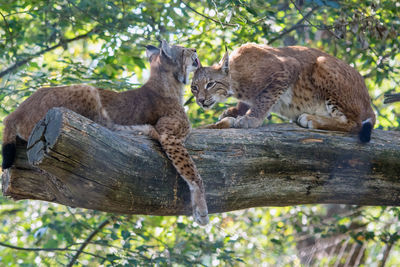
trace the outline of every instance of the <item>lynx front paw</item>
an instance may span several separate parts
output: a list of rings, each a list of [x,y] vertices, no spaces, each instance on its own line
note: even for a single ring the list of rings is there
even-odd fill
[[[193,216],[196,222],[200,225],[204,225],[208,224],[209,220],[208,214],[208,210],[206,202],[204,193],[202,193],[200,189],[197,189],[192,192],[192,200]]]
[[[238,116],[238,112],[236,108],[234,107],[230,107],[232,108],[229,108],[223,111],[223,113],[219,116],[218,120],[220,121],[225,118],[227,117],[231,117],[236,118]]]
[[[305,114],[305,113],[301,115],[300,115],[297,120],[298,124],[303,127],[306,128],[313,129],[313,123],[311,119],[309,114]]]
[[[240,117],[236,118],[234,125],[235,128],[255,128],[260,127],[263,121],[258,118],[247,116],[238,116]]]
[[[213,124],[197,127],[200,129],[225,129],[234,127],[235,118],[231,117],[226,117],[219,121]]]

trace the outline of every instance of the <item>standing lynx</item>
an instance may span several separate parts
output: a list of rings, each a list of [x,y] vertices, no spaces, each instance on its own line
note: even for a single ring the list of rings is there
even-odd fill
[[[12,113],[4,119],[3,148],[3,169],[10,168],[14,162],[15,154],[15,143],[17,135],[26,141],[34,126],[45,114],[51,107],[66,107],[111,129],[135,132],[142,132],[159,141],[163,149],[180,175],[188,183],[191,193],[192,206],[194,218],[198,223],[203,225],[208,223],[208,213],[202,180],[183,143],[190,130],[190,124],[183,107],[183,84],[188,83],[188,74],[200,66],[195,49],[190,49],[178,46],[171,46],[163,41],[160,49],[153,46],[147,46],[147,53],[150,63],[151,71],[149,80],[139,89],[119,93],[86,85],[66,86],[40,89],[25,101]]]
[[[192,83],[192,91],[199,105],[205,108],[209,108],[217,102],[224,101],[228,96],[233,96],[240,100],[237,106],[226,110],[221,116],[220,121],[206,128],[250,128],[259,127],[269,112],[275,112],[293,121],[297,121],[300,126],[308,128],[359,133],[359,137],[362,142],[368,142],[375,122],[375,116],[371,107],[370,98],[362,77],[356,70],[344,62],[319,50],[298,46],[275,48],[265,45],[259,45],[250,43],[242,46],[234,51],[230,59],[227,52],[220,63],[211,67],[201,67],[195,73]]]

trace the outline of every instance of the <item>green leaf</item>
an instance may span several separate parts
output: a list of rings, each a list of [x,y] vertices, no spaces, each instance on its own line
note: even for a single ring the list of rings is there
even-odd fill
[[[330,0],[326,1],[325,1],[327,6],[329,6],[333,8],[339,9],[340,8],[340,4],[338,2],[334,1],[328,1]]]
[[[129,231],[123,230],[121,232],[121,236],[125,239],[123,240],[127,240],[131,235]]]
[[[51,239],[47,241],[43,246],[43,248],[57,248],[59,241],[55,239]]]

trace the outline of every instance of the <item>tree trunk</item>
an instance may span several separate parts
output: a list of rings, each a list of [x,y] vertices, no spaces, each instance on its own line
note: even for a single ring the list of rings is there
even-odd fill
[[[213,213],[262,206],[280,206],[317,203],[336,203],[366,205],[400,205],[400,132],[374,130],[370,144],[362,144],[357,141],[357,137],[342,133],[303,129],[293,124],[276,124],[256,129],[194,130],[186,141],[186,146],[204,180],[209,211]],[[191,213],[189,189],[176,172],[156,142],[144,136],[115,133],[77,114],[63,108],[56,108],[49,111],[44,119],[33,130],[26,149],[23,144],[18,144],[16,165],[3,173],[3,194],[16,199],[38,199],[72,206],[126,214],[176,215]]]

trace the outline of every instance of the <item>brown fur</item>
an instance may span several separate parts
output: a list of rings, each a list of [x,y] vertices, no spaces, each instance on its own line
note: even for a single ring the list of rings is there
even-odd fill
[[[374,126],[375,119],[367,89],[361,75],[353,68],[344,62],[319,50],[298,46],[275,48],[265,45],[259,45],[250,43],[242,46],[234,51],[230,59],[227,52],[219,64],[209,67],[199,68],[195,73],[192,83],[192,92],[196,96],[197,102],[202,107],[209,108],[215,103],[223,100],[232,95],[241,101],[237,107],[226,110],[220,117],[221,121],[213,125],[208,126],[208,128],[225,128],[229,127],[250,128],[260,126],[269,112],[275,112],[291,120],[296,121],[303,127],[336,131],[357,132],[362,129],[364,120]]]
[[[160,49],[149,45],[147,51],[151,64],[151,74],[149,80],[139,89],[119,93],[86,85],[78,85],[39,89],[4,120],[5,127],[3,137],[3,154],[5,145],[14,143],[17,135],[23,139],[27,140],[34,126],[46,113],[51,107],[65,107],[91,119],[111,129],[135,132],[142,132],[159,141],[162,147],[177,170],[190,187],[192,198],[193,213],[197,223],[204,224],[208,223],[208,213],[205,199],[203,183],[199,174],[183,143],[191,128],[182,104],[182,98],[183,84],[188,82],[188,74],[200,65],[195,49],[190,49],[178,46],[170,46],[164,41]]]

